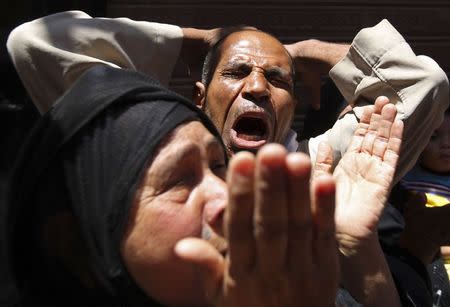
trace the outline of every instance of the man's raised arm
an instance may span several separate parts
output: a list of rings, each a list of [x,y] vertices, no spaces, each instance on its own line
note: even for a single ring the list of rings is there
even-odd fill
[[[189,66],[198,65],[199,61],[203,57],[217,30],[202,30],[190,28],[183,29],[177,26],[143,21],[136,21],[126,18],[93,18],[81,11],[70,11],[47,16],[24,24],[13,30],[8,39],[7,46],[15,66],[25,86],[33,101],[41,113],[47,111],[57,98],[63,94],[83,72],[94,65],[100,64],[135,70],[151,75],[159,80],[163,85],[167,85],[174,66],[179,56]]]
[[[422,55],[417,56],[402,36],[386,19],[373,27],[362,29],[356,36],[351,45],[331,43],[314,40],[306,40],[285,46],[295,61],[297,72],[304,84],[312,90],[312,104],[318,106],[320,102],[320,74],[328,73],[354,111],[339,119],[332,128],[325,133],[309,140],[309,151],[312,161],[316,159],[319,142],[326,141],[333,149],[335,163],[346,152],[351,138],[366,105],[373,105],[377,96],[386,96],[397,108],[397,118],[403,120],[405,126],[402,152],[394,182],[398,181],[414,164],[435,128],[441,123],[444,112],[448,105],[448,81],[444,72],[433,59]]]
[[[372,105],[378,96],[387,96],[397,109],[397,118],[402,120],[405,126],[404,130],[403,145],[394,182],[398,181],[414,164],[435,129],[442,121],[444,112],[449,103],[449,92],[448,81],[444,72],[434,60],[426,56],[421,55],[417,56],[402,36],[386,19],[372,27],[363,29],[355,37],[346,56],[330,70],[330,75],[347,101],[353,108],[353,112],[338,120],[332,129],[317,138],[311,139],[309,143],[309,149],[312,160],[315,160],[319,141],[326,141],[333,147],[336,163],[347,150],[349,143],[365,105]],[[344,50],[342,46],[338,51]]]

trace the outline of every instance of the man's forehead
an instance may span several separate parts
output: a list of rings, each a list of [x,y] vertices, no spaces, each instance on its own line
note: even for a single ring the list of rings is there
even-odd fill
[[[234,62],[246,62],[250,63],[259,61],[264,62],[269,61],[271,65],[277,65],[282,66],[286,65],[290,66],[290,59],[286,49],[284,47],[277,39],[263,32],[255,31],[243,31],[241,32],[233,33],[225,40],[222,46],[221,59],[221,63]]]

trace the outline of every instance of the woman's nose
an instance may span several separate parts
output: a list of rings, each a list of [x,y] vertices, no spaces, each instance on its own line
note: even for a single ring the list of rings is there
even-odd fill
[[[223,230],[222,228],[224,211],[226,207],[228,200],[228,195],[226,183],[223,180],[211,173],[205,177],[202,188],[204,195],[205,204],[203,210],[203,214],[205,222],[218,234],[223,236]]]

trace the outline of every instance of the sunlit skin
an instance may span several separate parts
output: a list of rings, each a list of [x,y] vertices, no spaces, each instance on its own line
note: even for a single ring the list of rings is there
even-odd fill
[[[421,165],[427,169],[433,172],[443,174],[450,174],[450,114],[446,114],[443,122],[439,128],[437,128],[431,137],[429,142],[422,154],[421,161]]]
[[[223,148],[214,136],[199,122],[190,122],[177,128],[161,146],[145,175],[130,211],[129,223],[122,244],[122,256],[127,268],[139,286],[149,295],[165,305],[192,304],[199,305],[204,299],[204,294],[199,285],[198,277],[191,265],[182,262],[174,253],[174,245],[180,240],[186,237],[201,237],[209,242],[220,251],[224,251],[226,247],[225,241],[211,229],[221,232],[222,217],[226,202],[227,192],[224,179],[226,168]]]
[[[139,287],[148,295],[164,305],[173,306],[204,306],[211,302],[206,295],[210,287],[220,292],[221,286],[216,288],[218,280],[214,279],[205,284],[199,269],[178,255],[174,247],[181,240],[189,237],[201,238],[218,254],[213,257],[222,257],[229,252],[229,238],[225,241],[222,226],[226,218],[229,232],[233,229],[236,233],[231,241],[236,246],[240,243],[251,249],[247,236],[252,234],[252,211],[246,213],[245,220],[250,219],[249,227],[237,227],[236,220],[243,221],[241,213],[234,218],[225,217],[226,206],[230,206],[228,199],[229,192],[223,179],[226,171],[224,152],[220,142],[198,122],[192,122],[180,126],[160,145],[143,178],[132,205],[121,247],[121,255],[128,271]],[[253,180],[261,183],[255,185],[263,194],[254,197],[259,201],[255,206],[264,206],[267,210],[287,212],[285,205],[294,206],[310,214],[310,199],[287,197],[286,193],[298,193],[297,184],[301,183],[307,195],[309,191],[310,160],[304,155],[295,152],[288,160],[286,151],[282,146],[273,144],[265,147],[256,158],[247,152],[234,160],[230,182],[236,183],[231,190],[238,194],[234,196],[234,207],[241,208],[241,202],[235,203],[241,193],[254,193],[248,188],[254,185]],[[235,289],[226,291],[226,297],[214,292],[214,300],[225,300],[217,306],[251,306],[245,302],[258,301],[255,306],[261,306],[260,301],[277,298],[302,301],[312,293],[298,291],[298,287],[305,284],[298,281],[297,267],[310,266],[309,262],[297,261],[298,257],[293,255],[292,269],[276,270],[277,274],[287,275],[290,282],[279,289],[261,284],[262,275],[259,269],[246,278],[246,282]],[[294,250],[309,257],[317,251],[312,258],[319,259],[327,279],[333,286],[327,288],[327,295],[320,294],[327,302],[334,299],[334,286],[336,274],[332,273],[336,266],[334,235],[322,235],[326,243],[322,240],[305,240],[306,246]],[[333,231],[334,183],[330,176],[318,183],[316,199],[322,199],[324,208],[320,215],[321,227],[311,227],[326,232]],[[249,176],[245,185],[241,184],[238,172],[254,172],[262,167],[253,167],[254,163],[267,165],[266,175]],[[260,254],[253,263],[266,262],[272,263],[279,253],[277,247],[274,255],[272,242],[269,248]],[[276,219],[276,228],[291,229],[285,224],[292,219]],[[276,242],[285,242],[287,233],[277,233]],[[274,193],[260,198],[270,191],[263,187],[275,186]],[[264,272],[273,269],[272,265],[263,265]],[[299,298],[284,297],[289,293],[295,293]],[[280,170],[288,164],[286,174]],[[274,213],[266,217],[273,222]],[[249,201],[245,207],[250,208],[254,205]],[[276,176],[266,176],[276,170]],[[201,252],[195,257],[201,257],[207,253]],[[322,248],[311,248],[318,243]],[[295,183],[296,189],[287,188]],[[272,282],[278,284],[279,277]],[[305,277],[309,283],[312,277]],[[238,260],[242,257],[233,254]],[[271,206],[274,202],[280,206]],[[322,279],[319,284],[325,285]],[[303,237],[302,233],[294,233]],[[242,242],[241,237],[247,238]]]
[[[246,150],[255,151],[266,143],[274,142],[283,143],[291,125],[296,103],[293,90],[294,83],[291,59],[283,45],[276,39],[265,33],[254,31],[243,31],[234,33],[227,37],[221,46],[221,54],[210,84],[206,89],[202,83],[197,82],[197,88],[196,103],[202,107],[212,120],[220,132],[223,140],[230,154],[240,150]],[[239,137],[234,129],[237,119],[242,116],[259,118],[267,123],[266,134],[258,140],[251,137]]]
[[[366,268],[368,254],[377,269],[373,276],[364,272],[365,283],[347,278],[345,282],[351,290],[356,282],[359,286],[356,294],[374,284],[388,301],[396,299],[393,283],[374,232],[365,232],[368,226],[376,225],[389,191],[385,184],[392,180],[401,142],[402,122],[394,122],[396,110],[393,105],[386,106],[388,99],[380,99],[362,118],[349,150],[337,167],[341,188],[336,191],[335,180],[327,173],[332,164],[331,148],[324,149],[323,161],[319,158],[319,165],[326,165],[321,174],[317,174],[311,179],[311,165],[308,157],[300,153],[289,153],[280,144],[267,144],[255,156],[248,152],[240,152],[230,160],[226,183],[224,179],[226,170],[224,152],[219,142],[198,122],[191,122],[180,126],[160,145],[143,178],[132,205],[121,247],[122,258],[132,278],[145,293],[165,306],[287,306],[295,302],[316,302],[318,306],[330,306],[334,301],[338,278],[338,266],[336,234],[344,231],[343,235],[368,244],[348,246],[350,251],[363,259]],[[334,214],[335,195],[339,211],[354,214]],[[369,121],[373,112],[378,114],[374,121]],[[378,197],[374,197],[368,191],[375,191]],[[389,301],[385,306],[396,306]],[[335,233],[335,216],[338,229]]]

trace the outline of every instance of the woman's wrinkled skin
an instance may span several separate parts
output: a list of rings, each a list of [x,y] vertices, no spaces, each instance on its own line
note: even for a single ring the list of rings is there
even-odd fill
[[[146,173],[141,186],[136,195],[127,232],[122,245],[122,253],[126,266],[141,288],[158,301],[173,304],[181,304],[202,302],[204,294],[199,286],[198,276],[192,266],[181,261],[174,253],[174,246],[180,240],[186,237],[204,237],[219,250],[223,251],[226,247],[224,239],[220,237],[210,228],[221,229],[222,216],[227,200],[227,190],[224,179],[226,167],[222,144],[199,122],[195,121],[180,126],[172,133],[156,153],[155,157]]]

